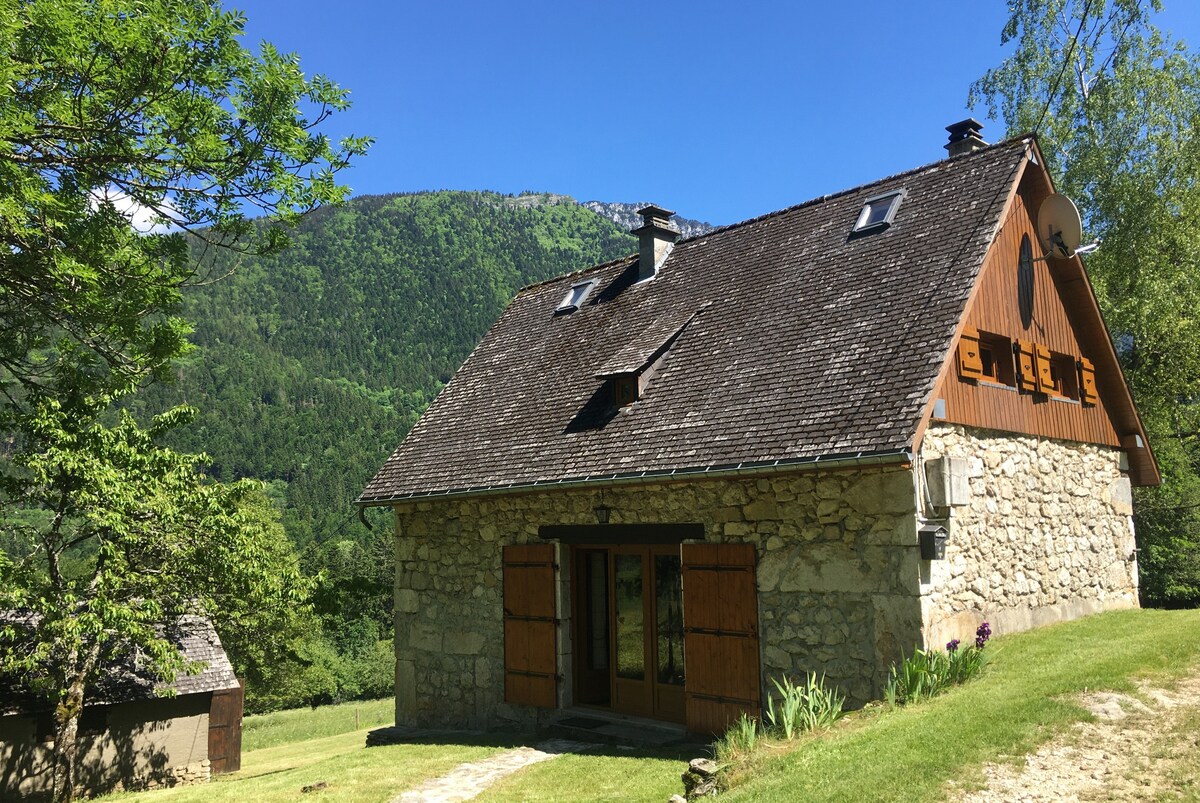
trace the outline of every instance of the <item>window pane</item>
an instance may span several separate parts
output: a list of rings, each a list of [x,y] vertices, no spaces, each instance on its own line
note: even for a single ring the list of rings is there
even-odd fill
[[[589,668],[593,670],[607,670],[609,663],[608,637],[608,607],[607,552],[592,551],[587,553],[588,595],[588,631],[590,635],[589,654]]]
[[[645,656],[643,602],[643,566],[641,555],[617,554],[614,559],[615,602],[616,612],[616,669],[618,677],[636,680],[645,679]]]
[[[888,211],[895,198],[893,197],[874,202],[870,205],[870,209],[864,226],[869,226],[877,224],[883,221],[886,217]]]
[[[682,610],[681,565],[679,555],[655,555],[655,598],[657,622],[657,682],[683,686],[684,681],[683,629]]]

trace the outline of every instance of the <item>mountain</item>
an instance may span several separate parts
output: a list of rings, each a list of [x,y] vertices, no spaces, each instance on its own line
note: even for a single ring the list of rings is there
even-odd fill
[[[312,596],[318,623],[293,650],[299,659],[278,669],[289,680],[251,686],[247,705],[255,711],[325,699],[349,699],[390,693],[393,654],[390,646],[393,572],[390,516],[386,510],[367,511],[372,531],[360,524],[353,500],[522,286],[637,251],[636,239],[610,219],[564,196],[546,193],[433,192],[359,197],[338,208],[319,210],[302,219],[287,250],[269,258],[197,251],[206,281],[185,290],[185,314],[196,326],[192,338],[199,348],[177,366],[174,384],[153,386],[130,403],[136,413],[148,414],[185,401],[200,409],[197,421],[170,434],[171,446],[211,456],[210,474],[222,481],[248,477],[264,480],[307,574],[319,578]]]
[[[173,435],[174,446],[211,455],[211,474],[222,480],[249,477],[263,479],[283,509],[285,528],[298,546],[365,537],[351,502],[521,286],[636,251],[636,240],[612,222],[564,196],[528,193],[513,197],[480,191],[356,197],[340,208],[319,210],[303,219],[288,250],[270,258],[217,253],[204,271],[222,279],[186,291],[186,314],[195,324],[196,356],[179,366],[175,384],[155,388],[137,403],[148,412],[185,400],[201,410],[197,422]]]
[[[631,230],[641,225],[642,221],[637,213],[638,209],[645,207],[648,203],[616,203],[596,201],[581,202],[582,206],[612,221],[625,230]],[[701,235],[713,230],[717,227],[705,222],[685,218],[675,215],[670,219],[685,238]]]

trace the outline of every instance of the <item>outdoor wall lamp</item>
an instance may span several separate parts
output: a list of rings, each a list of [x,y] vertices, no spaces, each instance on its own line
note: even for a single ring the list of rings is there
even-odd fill
[[[594,510],[598,524],[608,524],[612,508],[602,503],[595,507]]]
[[[945,527],[934,525],[928,525],[920,527],[919,534],[920,556],[922,560],[944,560],[946,543],[948,539],[948,533]]]

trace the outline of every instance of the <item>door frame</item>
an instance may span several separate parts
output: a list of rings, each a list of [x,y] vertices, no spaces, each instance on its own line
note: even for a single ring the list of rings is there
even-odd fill
[[[608,550],[620,546],[649,545],[679,548],[683,578],[684,653],[687,669],[683,691],[688,729],[696,733],[714,734],[720,732],[743,712],[758,716],[761,712],[762,691],[761,686],[762,658],[758,627],[759,602],[756,579],[759,555],[756,546],[747,542],[712,542],[707,540],[704,524],[663,523],[651,524],[578,525],[552,524],[538,526],[539,539],[573,547],[577,546]],[[740,603],[747,621],[734,623],[694,621],[697,611],[689,618],[687,602],[688,574],[697,571],[703,576],[742,575],[747,581],[733,584],[741,588]],[[692,659],[693,651],[699,649],[698,661],[706,659],[706,647],[689,643],[689,634],[706,639],[716,638],[738,655],[747,675],[742,690],[705,689],[703,673]],[[572,571],[563,575],[570,588],[563,596],[564,605],[570,599],[571,689],[574,695],[580,680],[574,669],[581,653],[576,649],[579,618],[577,582],[574,568],[576,552],[573,548],[569,553]],[[726,673],[718,667],[717,681]],[[611,706],[591,706],[612,711]],[[727,584],[717,580],[718,590]]]
[[[607,557],[607,576],[606,613],[608,648],[608,704],[579,702],[621,713],[684,723],[686,716],[685,693],[686,686],[659,682],[657,674],[658,658],[657,627],[658,623],[656,590],[657,570],[655,558],[659,556],[673,556],[679,559],[681,584],[679,602],[682,613],[682,556],[680,542],[661,542],[648,544],[612,543],[572,543],[571,564],[574,568],[571,598],[572,644],[581,646],[572,650],[573,692],[575,700],[594,699],[604,696],[586,692],[582,685],[598,678],[597,672],[582,665],[589,654],[582,645],[592,636],[584,594],[587,586],[581,574],[587,570],[583,554],[601,552]],[[643,677],[640,681],[617,677],[616,561],[622,555],[635,555],[641,558],[642,584],[642,607]]]

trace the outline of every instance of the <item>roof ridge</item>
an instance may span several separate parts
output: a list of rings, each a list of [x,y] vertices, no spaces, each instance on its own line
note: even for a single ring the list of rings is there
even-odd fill
[[[676,245],[691,242],[750,225],[856,192],[872,186],[926,171],[936,166],[951,162],[958,164],[965,160],[1019,143],[1026,144],[1031,140],[1036,140],[1036,133],[1026,133],[1005,139],[963,156],[946,158],[927,163],[916,167],[808,200],[754,217],[719,227],[705,233],[677,240]],[[611,267],[637,258],[639,254],[634,253],[625,256],[558,275],[523,286],[518,290],[518,294],[529,290],[593,271]]]
[[[1036,139],[1035,134],[1024,134],[1006,139],[961,156],[944,158],[835,192],[830,193],[748,219],[716,228],[708,232],[679,240],[676,244],[682,244],[753,224],[863,190],[874,185],[880,184],[910,175],[921,173],[941,164],[953,162],[957,164],[980,155],[1019,143],[1026,144],[1031,138]]]

